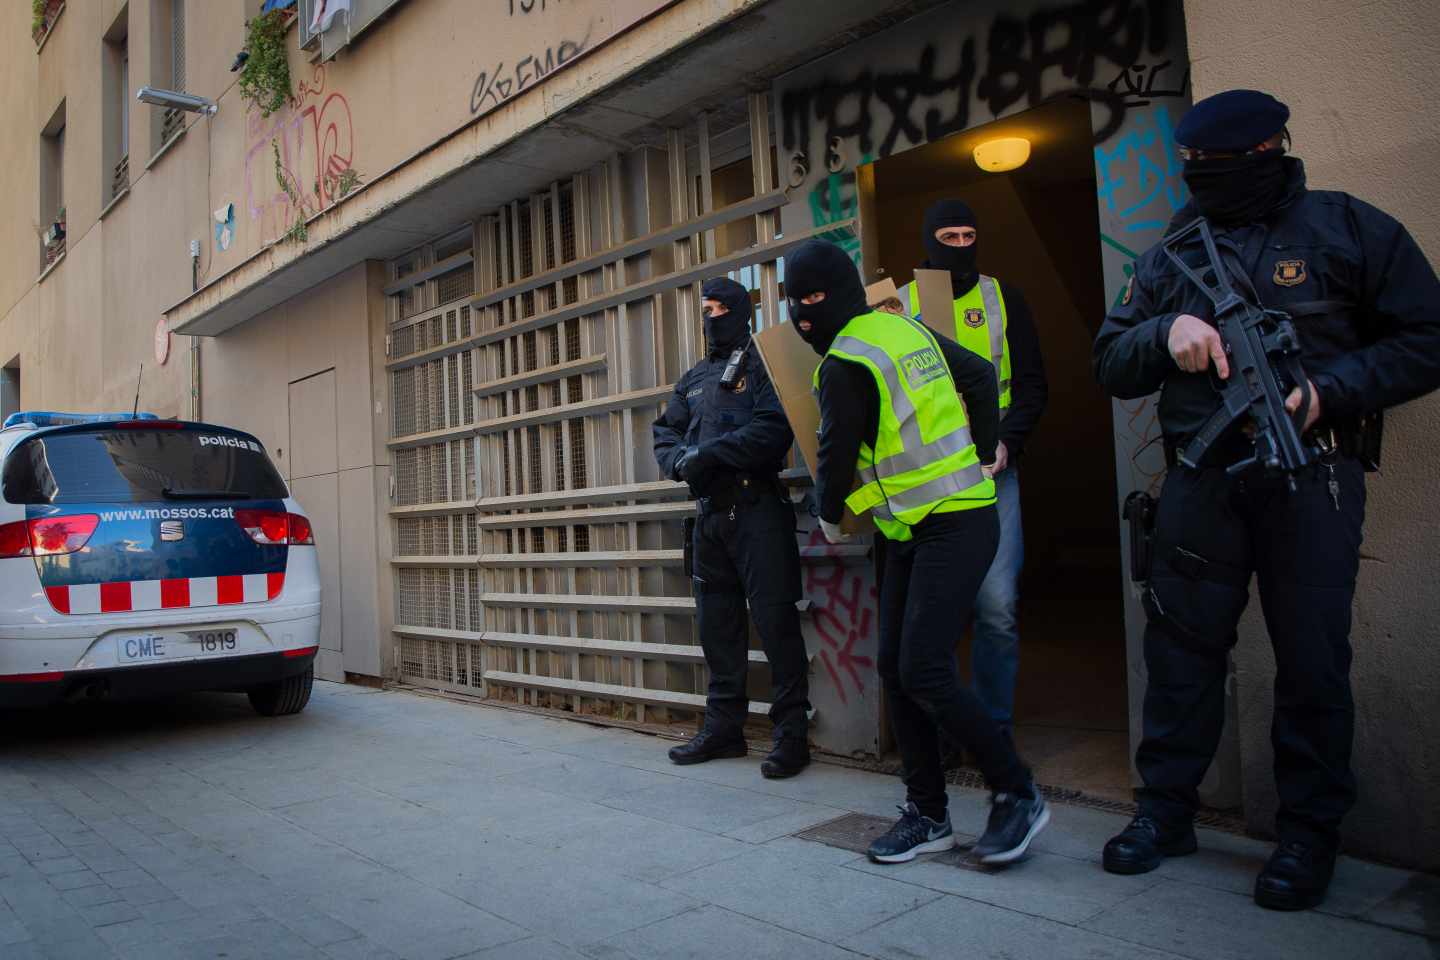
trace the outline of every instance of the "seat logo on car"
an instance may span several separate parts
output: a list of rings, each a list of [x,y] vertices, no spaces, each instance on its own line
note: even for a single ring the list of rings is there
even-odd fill
[[[160,532],[161,540],[167,542],[176,542],[184,539],[184,531],[183,522],[178,520],[167,520],[160,523]]]

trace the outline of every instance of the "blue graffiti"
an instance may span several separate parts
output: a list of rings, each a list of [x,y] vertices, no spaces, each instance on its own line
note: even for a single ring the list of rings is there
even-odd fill
[[[1099,185],[1097,193],[1109,211],[1118,215],[1127,233],[1164,230],[1171,217],[1186,203],[1187,191],[1180,177],[1183,167],[1178,155],[1168,107],[1161,106],[1148,110],[1131,110],[1134,127],[1114,140],[1111,148],[1104,144],[1094,147]]]

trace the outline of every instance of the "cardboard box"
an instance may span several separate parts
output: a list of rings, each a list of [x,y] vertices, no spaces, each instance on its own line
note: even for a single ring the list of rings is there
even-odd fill
[[[813,374],[821,360],[787,323],[767,328],[754,335],[753,341],[769,375],[793,432],[803,461],[813,480],[818,451],[819,409],[812,391]],[[949,273],[944,271],[916,270],[915,275],[925,323],[953,340],[953,311]],[[873,532],[875,527],[868,513],[857,518],[847,507],[840,523],[844,532],[857,535]],[[874,307],[889,298],[899,298],[894,280],[886,279],[866,287],[867,301]]]
[[[886,278],[866,287],[867,302],[873,309],[894,312],[897,308],[903,313],[904,306],[899,297],[897,288],[893,279]]]
[[[814,479],[817,460],[820,418],[818,406],[812,392],[813,375],[821,359],[803,339],[787,323],[766,328],[753,336],[753,341],[768,373],[792,430],[805,467]],[[857,517],[847,507],[840,523],[843,532],[856,535],[873,532],[875,528],[868,515]]]

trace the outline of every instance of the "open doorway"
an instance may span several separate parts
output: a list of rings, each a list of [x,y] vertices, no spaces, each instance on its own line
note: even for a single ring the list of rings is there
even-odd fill
[[[1130,798],[1126,653],[1110,401],[1096,385],[1090,369],[1090,346],[1105,312],[1090,106],[1081,99],[1064,99],[862,166],[858,175],[864,273],[868,283],[886,276],[903,286],[924,256],[921,234],[924,210],[934,200],[956,196],[969,204],[978,217],[978,269],[1021,289],[1035,317],[1049,384],[1049,403],[1019,465],[1026,552],[1019,615],[1021,659],[1015,706],[1017,744],[1042,783],[1120,799]],[[1031,158],[1021,168],[1005,174],[984,173],[972,159],[975,145],[988,139],[1021,135],[1031,142]],[[962,673],[969,675],[968,635],[959,650]]]

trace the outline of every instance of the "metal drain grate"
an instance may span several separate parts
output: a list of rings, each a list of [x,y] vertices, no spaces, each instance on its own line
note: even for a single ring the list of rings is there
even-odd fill
[[[799,832],[795,837],[858,853],[864,853],[872,842],[888,830],[894,820],[875,816],[855,813],[842,816]]]

